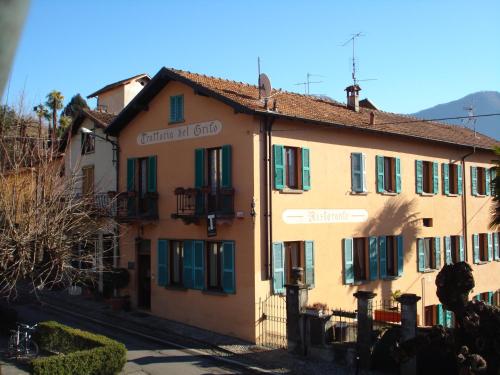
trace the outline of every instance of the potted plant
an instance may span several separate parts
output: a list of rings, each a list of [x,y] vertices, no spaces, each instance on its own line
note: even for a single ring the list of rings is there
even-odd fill
[[[307,305],[305,309],[306,314],[320,317],[328,313],[328,305],[324,303],[320,303],[318,302],[311,305]]]
[[[128,285],[130,277],[127,269],[123,268],[114,268],[109,271],[103,274],[103,296],[107,298],[113,310],[115,311],[128,308],[129,302],[129,296],[119,296],[119,290],[124,288]]]

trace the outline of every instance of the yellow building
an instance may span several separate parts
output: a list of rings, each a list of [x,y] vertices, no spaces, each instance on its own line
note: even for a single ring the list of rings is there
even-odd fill
[[[414,293],[422,297],[417,309],[427,324],[440,319],[443,313],[435,293],[434,281],[440,267],[446,262],[465,260],[473,265],[476,286],[474,293],[490,298],[500,285],[500,260],[498,235],[489,231],[493,148],[497,141],[462,127],[423,121],[377,110],[367,102],[358,102],[359,86],[348,87],[348,105],[315,97],[274,90],[270,98],[260,99],[257,86],[170,69],[163,68],[118,116],[107,131],[119,138],[120,150],[119,186],[123,194],[121,219],[128,224],[120,240],[121,265],[130,269],[131,281],[128,291],[135,306],[150,309],[153,314],[253,341],[257,341],[259,317],[258,302],[272,293],[282,293],[292,266],[304,267],[306,282],[310,285],[309,302],[324,302],[332,307],[354,309],[356,290],[373,290],[382,298],[390,298],[392,292]]]

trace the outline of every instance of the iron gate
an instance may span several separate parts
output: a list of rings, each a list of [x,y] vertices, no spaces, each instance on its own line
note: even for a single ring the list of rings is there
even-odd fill
[[[287,348],[287,329],[286,306],[286,297],[282,295],[270,295],[263,299],[259,299],[259,310],[258,331],[257,344],[271,348]]]

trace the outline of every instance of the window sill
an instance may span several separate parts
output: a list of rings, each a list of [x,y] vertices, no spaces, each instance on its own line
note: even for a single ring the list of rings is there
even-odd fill
[[[296,189],[284,188],[278,191],[282,194],[301,194],[305,191],[301,189]]]
[[[169,120],[168,125],[174,125],[184,123],[185,121],[184,119],[180,119],[182,120],[170,121]]]
[[[472,196],[475,196],[473,197],[483,198],[487,197],[487,195],[481,194],[477,194]]]
[[[395,192],[389,192],[385,191],[380,193],[381,195],[392,196],[396,196],[399,194]]]
[[[382,279],[382,280],[387,281],[393,281],[398,279],[402,277],[403,276],[387,276],[383,278]]]
[[[206,289],[202,290],[202,293],[208,295],[224,296],[228,296],[229,295],[225,292],[221,290],[209,289]]]
[[[432,193],[423,192],[418,194],[421,196],[426,197],[431,197],[435,195],[436,194]]]
[[[367,284],[371,281],[368,280],[360,280],[356,281],[352,282],[354,283],[352,283],[348,285],[358,286],[362,285]]]
[[[483,265],[489,263],[489,261],[480,261],[476,263],[473,264],[479,265]]]
[[[450,194],[446,194],[446,196],[451,197],[456,197],[460,196],[460,194],[452,193],[448,193]]]
[[[438,270],[435,269],[426,269],[422,271],[418,271],[421,273],[432,273]]]
[[[350,191],[349,193],[350,195],[361,196],[366,196],[370,193],[368,192],[362,192]]]
[[[177,291],[186,291],[189,289],[185,287],[180,285],[168,285],[164,287],[165,289]]]

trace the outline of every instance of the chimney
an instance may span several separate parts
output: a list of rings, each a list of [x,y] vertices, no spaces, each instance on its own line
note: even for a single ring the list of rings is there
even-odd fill
[[[348,86],[345,90],[347,93],[347,107],[352,110],[356,112],[359,112],[359,91],[361,91],[361,88],[356,84],[354,85]]]
[[[370,125],[374,125],[375,123],[375,114],[372,110],[372,112],[370,112]]]

